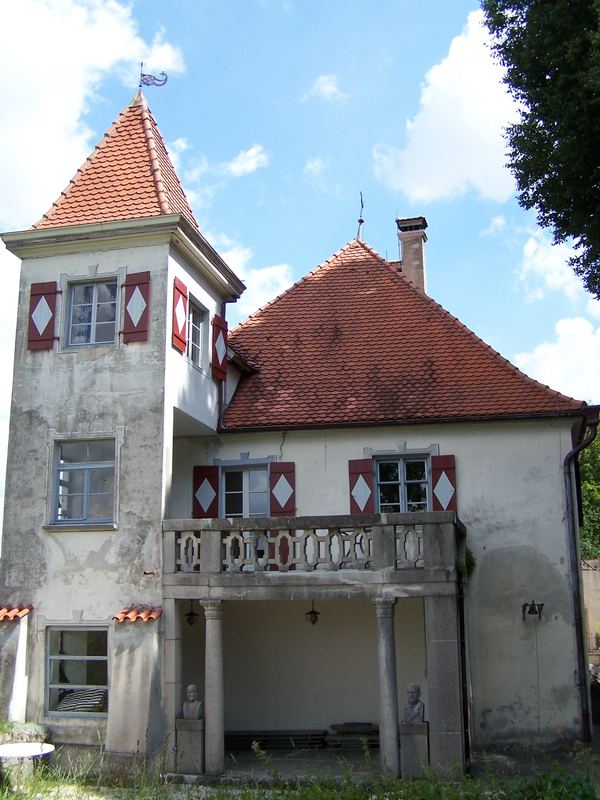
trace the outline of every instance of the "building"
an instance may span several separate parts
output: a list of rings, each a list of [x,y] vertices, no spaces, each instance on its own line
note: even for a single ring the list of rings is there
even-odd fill
[[[207,773],[223,772],[225,732],[323,732],[333,724],[368,722],[378,725],[381,759],[398,772],[398,723],[408,683],[421,684],[432,768],[464,764],[470,746],[588,737],[590,726],[577,545],[578,529],[574,461],[594,433],[599,411],[528,379],[424,293],[425,218],[397,220],[403,260],[389,263],[358,237],[228,335],[225,309],[245,288],[201,234],[143,96],[138,93],[47,213],[29,230],[4,234],[6,246],[22,259],[0,584],[0,703],[9,717],[40,721],[72,752],[104,744],[108,753],[164,757],[167,769],[181,770],[182,741],[202,742]],[[204,731],[179,725],[185,686],[196,683],[204,704]]]

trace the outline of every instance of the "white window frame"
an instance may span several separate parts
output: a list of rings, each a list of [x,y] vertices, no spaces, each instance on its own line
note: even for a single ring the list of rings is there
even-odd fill
[[[110,692],[110,665],[109,630],[107,625],[57,625],[47,625],[45,633],[45,714],[49,716],[63,717],[72,716],[84,719],[91,718],[106,718],[109,711],[82,711],[70,710],[64,711],[50,708],[50,690],[63,688],[74,691],[89,689],[104,689],[106,693],[107,707],[109,702]],[[57,632],[61,633],[66,632],[101,632],[105,633],[106,649],[106,654],[102,656],[51,654],[50,650],[51,634]],[[51,683],[52,672],[51,668],[53,661],[106,662],[106,684],[73,684]]]
[[[92,529],[113,530],[118,529],[120,483],[119,479],[120,467],[120,451],[125,438],[125,426],[119,426],[110,431],[85,434],[81,433],[62,433],[50,428],[46,433],[46,447],[48,455],[48,462],[46,488],[47,508],[45,528],[49,530],[63,529],[72,530],[88,530]],[[95,518],[85,520],[58,520],[58,482],[60,445],[69,442],[94,442],[101,440],[114,440],[114,473],[112,518],[106,522]]]
[[[112,346],[118,338],[119,318],[119,285],[116,275],[102,278],[99,277],[93,280],[70,281],[68,287],[67,322],[66,329],[68,348],[77,348],[93,346]],[[72,342],[72,331],[74,324],[73,319],[74,295],[75,289],[81,287],[92,287],[92,316],[90,326],[90,341],[78,342]],[[98,286],[113,284],[115,288],[115,297],[114,301],[115,313],[113,338],[108,340],[98,340],[97,326],[100,324],[97,319],[98,309],[101,304],[98,300]]]
[[[188,297],[188,301],[186,339],[186,356],[189,362],[195,367],[205,372],[207,361],[207,319],[208,311],[190,294]],[[194,326],[198,331],[198,343],[196,347],[197,352],[195,354],[192,334]],[[200,324],[196,326],[193,319],[194,313],[198,314],[200,318]]]
[[[246,463],[238,465],[225,467],[221,469],[221,479],[219,483],[221,490],[220,504],[222,512],[221,516],[239,518],[268,517],[270,505],[269,468],[267,464],[257,464],[251,465]],[[242,475],[242,514],[227,514],[226,509],[226,475],[240,471]],[[250,513],[250,472],[264,471],[266,482],[266,508],[264,513]]]
[[[429,454],[425,453],[416,453],[410,452],[410,454],[402,454],[392,453],[384,455],[379,455],[373,459],[374,481],[377,511],[381,512],[382,505],[390,505],[390,503],[381,503],[380,485],[399,485],[399,509],[393,512],[388,509],[384,513],[407,513],[411,511],[408,507],[407,487],[412,484],[424,484],[426,488],[426,505],[417,510],[413,509],[417,514],[421,511],[430,511],[432,507],[431,462]],[[386,463],[398,463],[398,481],[380,482],[379,465]],[[425,464],[425,480],[411,480],[406,478],[406,465],[411,462],[421,462]]]

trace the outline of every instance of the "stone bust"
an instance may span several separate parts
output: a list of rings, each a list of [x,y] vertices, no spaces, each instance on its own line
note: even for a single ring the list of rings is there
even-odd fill
[[[404,707],[402,723],[420,723],[424,721],[424,705],[420,698],[421,694],[421,687],[417,684],[409,684],[407,687],[407,702]]]
[[[189,684],[186,689],[186,699],[183,703],[183,719],[202,719],[203,707],[202,701],[198,699],[198,692],[195,684]]]

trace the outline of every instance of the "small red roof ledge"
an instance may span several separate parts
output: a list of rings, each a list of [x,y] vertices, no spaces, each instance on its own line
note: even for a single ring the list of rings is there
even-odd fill
[[[119,623],[128,622],[148,622],[158,620],[162,614],[162,607],[134,606],[130,606],[124,608],[112,618]]]
[[[0,621],[19,621],[24,617],[28,615],[32,609],[32,605],[24,606],[15,606],[5,605],[0,608]]]
[[[175,214],[180,214],[199,232],[199,227],[181,185],[160,132],[141,91],[122,112],[52,206],[31,228],[40,229],[121,221]]]

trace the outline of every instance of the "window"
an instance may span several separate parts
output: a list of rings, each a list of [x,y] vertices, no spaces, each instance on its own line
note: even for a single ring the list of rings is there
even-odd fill
[[[56,482],[56,503],[54,523],[109,523],[113,521],[114,509],[115,447],[114,439],[102,440],[98,439],[89,441],[71,441],[59,443],[57,447]]]
[[[423,458],[405,458],[403,459],[383,459],[376,461],[377,495],[380,512],[405,512],[424,511],[428,510],[429,487],[428,460]]]
[[[47,682],[46,708],[48,712],[75,714],[105,714],[108,709],[108,677],[107,630],[95,628],[85,629],[66,629],[48,628],[46,643],[47,661],[46,670]]]
[[[117,283],[116,278],[105,282],[79,283],[69,284],[69,318],[68,345],[73,346],[114,343],[115,339],[117,302]]]
[[[261,517],[268,516],[269,510],[269,499],[267,469],[262,467],[239,469],[228,469],[224,470],[223,491],[224,517]]]
[[[187,345],[186,353],[190,361],[197,366],[201,366],[203,361],[203,325],[205,312],[197,305],[193,301],[189,300],[188,305],[188,316]]]

